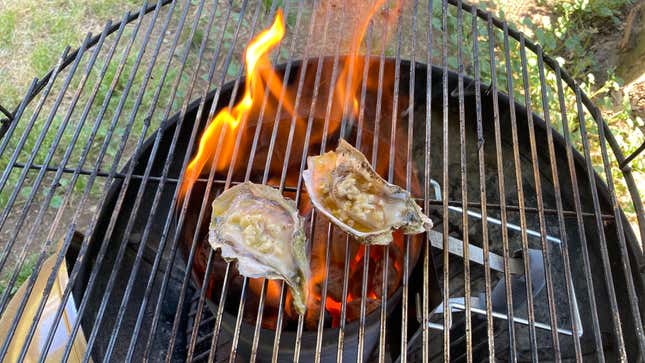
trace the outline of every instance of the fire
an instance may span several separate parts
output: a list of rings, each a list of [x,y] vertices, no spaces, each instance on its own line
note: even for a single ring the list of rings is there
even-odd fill
[[[185,177],[179,195],[184,196],[188,190],[201,175],[210,169],[204,169],[209,164],[218,172],[225,170],[230,166],[237,132],[244,132],[244,126],[252,110],[258,107],[263,97],[266,87],[275,98],[280,100],[280,105],[291,117],[297,113],[293,104],[293,91],[284,85],[272,67],[268,55],[285,36],[285,28],[282,10],[278,10],[273,24],[253,39],[247,48],[245,54],[245,62],[247,73],[243,98],[233,108],[225,107],[211,121],[201,136],[196,154],[187,167]],[[337,131],[344,117],[351,116],[350,121],[356,118],[360,107],[357,93],[363,81],[364,58],[359,54],[365,34],[372,19],[383,5],[386,0],[377,0],[367,7],[361,23],[356,26],[352,35],[349,55],[345,58],[343,66],[334,86],[332,112],[330,116],[328,133],[332,134]],[[299,119],[295,134],[299,137],[303,136],[307,125]],[[322,135],[314,130],[311,139],[312,144],[318,142]],[[393,14],[397,12],[401,3],[397,0]],[[264,120],[253,120],[258,123]]]
[[[282,84],[270,65],[268,54],[284,37],[285,29],[282,11],[278,10],[276,17],[271,27],[261,33],[251,41],[245,53],[245,62],[247,70],[247,75],[245,83],[245,92],[240,102],[231,109],[227,107],[220,111],[209,124],[200,139],[197,153],[186,169],[186,174],[181,190],[182,197],[198,178],[209,161],[213,161],[217,148],[218,141],[222,133],[230,132],[224,137],[215,169],[221,171],[228,167],[231,159],[235,139],[234,135],[241,122],[245,122],[246,117],[253,107],[255,102],[262,98],[264,85],[262,80],[268,83],[271,93],[278,94],[282,88]],[[282,105],[289,111],[294,110],[287,99]]]
[[[326,269],[325,253],[314,255],[314,251],[326,248],[325,237],[321,238],[314,238],[312,249],[312,278],[309,285],[310,293],[305,321],[309,328],[314,328],[318,323],[325,279],[327,279],[327,289],[324,304],[324,308],[331,318],[331,327],[339,327],[343,308],[342,296],[344,280],[347,277],[348,287],[345,303],[346,321],[353,321],[359,317],[362,297],[363,268],[365,259],[369,259],[369,275],[365,300],[365,307],[368,314],[380,305],[383,292],[382,275],[385,259],[389,260],[388,286],[387,297],[391,296],[395,291],[395,287],[399,285],[402,277],[401,265],[404,247],[404,235],[399,231],[394,233],[394,239],[390,247],[389,255],[386,255],[384,246],[371,246],[369,254],[366,254],[366,247],[350,237],[350,260],[348,272],[344,272],[345,250],[345,233],[334,233],[331,237],[331,243],[338,247],[331,247],[329,270]],[[413,243],[415,253],[419,242],[415,239]],[[327,221],[322,218],[318,225],[324,225]]]
[[[336,103],[343,105],[343,112],[348,103],[350,95],[352,98],[352,110],[353,116],[357,116],[359,103],[356,97],[357,90],[361,86],[364,65],[363,60],[359,55],[359,51],[370,22],[377,12],[385,2],[385,0],[377,0],[368,10],[366,15],[363,20],[355,29],[352,39],[349,55],[346,59],[335,90]]]
[[[243,166],[232,164],[233,151],[239,135],[239,148],[241,155],[249,156],[256,126],[261,125],[255,152],[250,176],[266,174],[270,176],[268,180],[277,183],[285,164],[287,172],[285,184],[296,184],[300,177],[298,170],[305,151],[298,145],[311,131],[308,154],[320,152],[322,138],[332,135],[337,136],[342,122],[352,122],[357,119],[360,106],[358,95],[364,81],[368,92],[382,91],[383,102],[380,110],[365,103],[366,116],[362,136],[362,150],[369,158],[373,147],[378,147],[378,164],[373,166],[380,175],[387,174],[390,155],[382,152],[389,148],[390,133],[395,132],[397,143],[406,144],[406,133],[388,126],[389,115],[402,111],[391,109],[393,69],[385,69],[383,77],[376,77],[378,67],[372,67],[366,80],[364,70],[373,59],[366,59],[360,52],[367,29],[376,15],[380,16],[385,0],[374,0],[372,4],[358,3],[356,10],[360,20],[352,29],[348,55],[344,57],[337,78],[333,79],[331,68],[323,64],[321,81],[314,86],[315,64],[303,75],[305,87],[297,111],[294,106],[296,91],[294,85],[283,84],[282,77],[272,67],[268,54],[283,40],[286,31],[282,11],[278,10],[272,25],[253,39],[247,47],[244,58],[247,73],[243,95],[235,106],[222,108],[211,121],[201,136],[196,154],[187,167],[180,193],[183,197],[201,175],[214,171],[221,173],[231,168],[235,179],[244,174]],[[327,249],[327,220],[320,216],[315,221],[315,231],[311,237],[311,275],[308,282],[309,292],[305,322],[307,329],[316,327],[321,309],[326,310],[333,326],[339,326],[342,309],[346,309],[346,320],[356,320],[360,311],[364,261],[369,260],[369,280],[365,300],[367,314],[379,307],[383,296],[383,271],[388,260],[387,298],[391,296],[401,283],[404,245],[404,236],[397,232],[387,254],[384,246],[371,246],[368,254],[365,246],[350,238],[349,271],[344,272],[346,233],[336,229],[330,239],[330,260],[326,261]],[[265,290],[265,311],[262,326],[275,327],[276,313],[281,298],[282,282],[268,279]],[[265,279],[249,279],[249,287],[255,297],[260,296]],[[286,315],[293,320],[297,317],[291,306],[292,297],[287,289],[285,304]],[[262,120],[257,118],[266,91],[271,95]],[[389,23],[398,15],[400,0],[383,19]],[[373,118],[375,113],[383,114],[380,134],[376,134]],[[316,86],[319,91],[316,107],[309,108],[312,91]],[[395,170],[395,184],[405,181],[404,168]],[[346,298],[346,306],[343,307],[343,282],[346,273],[349,283]],[[418,256],[420,241],[412,237],[412,256]],[[305,200],[301,209],[301,215],[310,215],[311,207]],[[394,156],[396,164],[406,159],[398,149]],[[399,96],[398,107],[407,107],[403,96]],[[289,137],[293,142],[292,150],[286,151]],[[327,280],[327,292],[324,300],[322,287]],[[419,192],[419,185],[410,185],[412,192]],[[268,147],[272,132],[276,144]],[[327,103],[331,99],[331,113],[327,115]],[[313,124],[307,125],[311,114]],[[198,193],[190,198],[201,198]],[[413,176],[413,184],[419,181]],[[385,41],[381,35],[378,41]],[[374,29],[383,28],[381,24]]]

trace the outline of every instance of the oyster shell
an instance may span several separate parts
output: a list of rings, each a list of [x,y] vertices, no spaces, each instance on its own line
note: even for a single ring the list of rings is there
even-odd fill
[[[278,190],[268,186],[246,182],[226,190],[212,202],[213,211],[209,232],[209,243],[214,250],[221,249],[221,255],[227,261],[237,260],[237,267],[240,274],[252,278],[282,279],[288,284],[292,293],[295,310],[300,314],[304,314],[307,300],[307,283],[310,271],[306,250],[306,239],[303,227],[303,222],[293,201],[283,197]]]
[[[354,236],[363,243],[385,245],[392,241],[392,232],[400,228],[406,234],[416,234],[432,228],[432,221],[424,214],[411,196],[409,192],[396,185],[388,183],[375,172],[363,154],[341,138],[337,149],[318,156],[307,158],[308,168],[303,174],[306,187],[314,206],[340,228]]]

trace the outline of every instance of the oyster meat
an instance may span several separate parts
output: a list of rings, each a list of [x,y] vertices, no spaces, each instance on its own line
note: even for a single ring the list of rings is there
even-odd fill
[[[336,225],[363,243],[385,245],[393,241],[392,232],[400,228],[406,234],[416,234],[432,228],[432,222],[421,210],[408,191],[387,182],[376,173],[363,154],[341,138],[337,149],[319,156],[309,157],[307,161],[308,168],[302,175],[312,202],[316,208],[325,215]]]
[[[212,218],[209,230],[209,243],[214,250],[221,249],[221,255],[227,261],[237,260],[237,267],[240,274],[252,278],[282,279],[287,283],[293,296],[293,306],[300,315],[305,313],[307,294],[307,284],[310,269],[306,251],[306,239],[303,227],[303,220],[299,215],[294,201],[284,198],[277,189],[267,186],[246,182],[226,190],[212,202]]]

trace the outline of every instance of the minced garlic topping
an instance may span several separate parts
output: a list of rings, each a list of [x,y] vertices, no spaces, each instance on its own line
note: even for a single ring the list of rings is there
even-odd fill
[[[247,213],[235,213],[230,216],[229,222],[240,227],[243,239],[248,245],[253,247],[262,253],[272,253],[278,256],[281,252],[281,243],[275,239],[277,238],[285,227],[271,222],[271,218],[261,214],[251,214]]]
[[[336,216],[344,222],[353,227],[356,222],[363,224],[361,221],[369,221],[369,224],[376,225],[383,225],[385,222],[385,217],[381,202],[376,195],[368,193],[369,185],[362,186],[367,190],[361,190],[359,182],[355,176],[350,174],[345,177],[334,186],[334,197],[337,198],[337,208],[333,211]],[[322,189],[328,191],[330,186],[326,185]]]

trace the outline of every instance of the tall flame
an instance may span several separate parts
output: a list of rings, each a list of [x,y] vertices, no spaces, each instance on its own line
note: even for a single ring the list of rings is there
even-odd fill
[[[264,79],[267,83],[271,92],[277,94],[283,86],[271,66],[267,55],[284,37],[285,29],[282,10],[278,10],[276,17],[271,27],[258,35],[250,43],[245,53],[245,60],[247,71],[247,75],[245,83],[245,92],[241,100],[232,109],[228,107],[221,110],[212,120],[202,135],[199,144],[197,153],[186,169],[186,173],[181,190],[182,197],[200,175],[207,163],[212,162],[217,148],[218,140],[223,132],[230,131],[223,140],[215,169],[221,171],[229,165],[232,155],[234,140],[234,132],[245,119],[254,104],[262,96],[264,84],[260,81]],[[288,102],[284,102],[283,106],[287,111],[292,112],[292,105]]]
[[[342,112],[346,112],[345,108],[349,106],[350,96],[352,97],[352,113],[355,117],[358,112],[358,101],[356,97],[356,93],[361,83],[363,74],[363,65],[362,60],[359,54],[360,47],[363,41],[365,34],[372,19],[377,12],[385,2],[385,0],[377,0],[368,8],[366,16],[362,17],[362,21],[354,30],[351,43],[349,55],[346,59],[335,88],[335,97],[338,104],[343,105]]]
[[[360,52],[366,32],[373,19],[383,19],[386,23],[374,28],[381,28],[397,18],[402,0],[394,0],[395,5],[381,12],[386,0],[355,0],[357,7],[352,9],[360,19],[347,34],[350,38],[349,51],[335,80],[335,71],[322,65],[322,77],[306,77],[317,72],[304,73],[303,85],[312,89],[319,87],[322,93],[303,96],[299,104],[307,104],[307,97],[331,97],[331,114],[326,102],[310,103],[313,107],[301,106],[297,113],[294,107],[295,97],[301,90],[296,91],[293,84],[283,84],[282,78],[272,67],[268,55],[284,37],[285,29],[282,11],[278,10],[274,23],[253,39],[247,47],[244,58],[247,75],[243,94],[236,106],[223,108],[210,122],[201,136],[196,154],[188,166],[180,192],[182,198],[202,173],[224,171],[232,167],[233,174],[237,172],[232,157],[238,135],[241,153],[247,153],[254,147],[253,159],[259,167],[251,172],[264,174],[282,174],[288,165],[287,177],[299,178],[299,164],[305,150],[291,146],[291,141],[299,142],[309,136],[309,149],[305,152],[312,153],[330,135],[337,134],[343,119],[350,122],[358,116],[360,88],[364,82],[368,91],[381,90],[385,101],[391,92],[390,82],[393,72],[372,72],[364,79],[365,69],[372,60],[365,58]],[[370,260],[370,274],[383,269],[382,262],[389,258],[388,297],[392,294],[402,279],[401,263],[404,237],[396,233],[388,256],[384,248],[372,247],[369,253],[353,239],[350,261],[349,271],[344,272],[345,250],[341,248],[326,261],[326,236],[315,232],[310,238],[312,271],[308,282],[309,292],[305,322],[308,329],[317,325],[320,309],[325,309],[332,318],[332,326],[339,326],[342,309],[346,309],[348,322],[358,317],[362,295],[361,286],[364,262]],[[247,127],[264,123],[264,119],[254,119],[267,90],[279,106],[266,113],[274,120],[272,126],[258,128],[257,140],[267,140],[272,137],[271,145],[255,143],[251,146],[253,135],[244,133]],[[378,143],[373,145],[383,150],[389,144],[379,145],[390,138],[388,132],[397,132],[397,140],[405,140],[398,132],[384,125],[382,134],[374,135],[374,126],[367,123],[362,133],[363,151],[368,155],[371,151],[371,138],[377,137]],[[368,313],[377,308],[383,293],[377,276],[370,279],[366,299]],[[282,295],[281,284],[268,279],[265,290],[266,305],[277,311]],[[249,288],[259,297],[264,284],[264,279],[249,279]],[[291,306],[292,296],[287,290],[285,305],[286,316],[293,318],[297,315]],[[375,169],[382,175],[389,165],[388,156],[379,159]],[[343,308],[343,293],[342,278],[348,272],[350,283]],[[265,314],[263,324],[275,324],[276,319],[270,314]],[[322,299],[322,287],[325,281],[329,282],[327,298]],[[384,106],[374,111],[381,113],[395,112]],[[334,237],[343,247],[346,235]],[[302,119],[303,115],[311,116],[312,125]],[[282,109],[291,116],[291,122],[281,114]],[[387,42],[387,33],[376,42]],[[300,209],[303,214],[308,214],[310,206]],[[413,246],[421,246],[413,238]],[[319,218],[314,223],[326,223]],[[202,273],[207,263],[202,261]],[[397,153],[396,160],[404,160]],[[334,82],[329,89],[329,82]],[[326,228],[315,228],[321,231]]]
[[[372,4],[368,4],[364,15],[360,17],[361,21],[354,29],[351,39],[348,56],[346,58],[334,90],[336,105],[342,105],[336,112],[348,113],[347,107],[352,106],[351,112],[354,117],[358,115],[359,103],[356,95],[360,86],[363,81],[363,70],[365,66],[363,57],[359,56],[360,49],[369,26],[375,16],[379,13],[386,1],[384,0],[375,0]],[[388,11],[389,15],[385,19],[387,25],[391,24],[397,17],[400,9],[402,5],[402,1],[395,1],[392,8]],[[388,39],[382,39],[384,43]],[[386,38],[390,34],[385,34]]]

